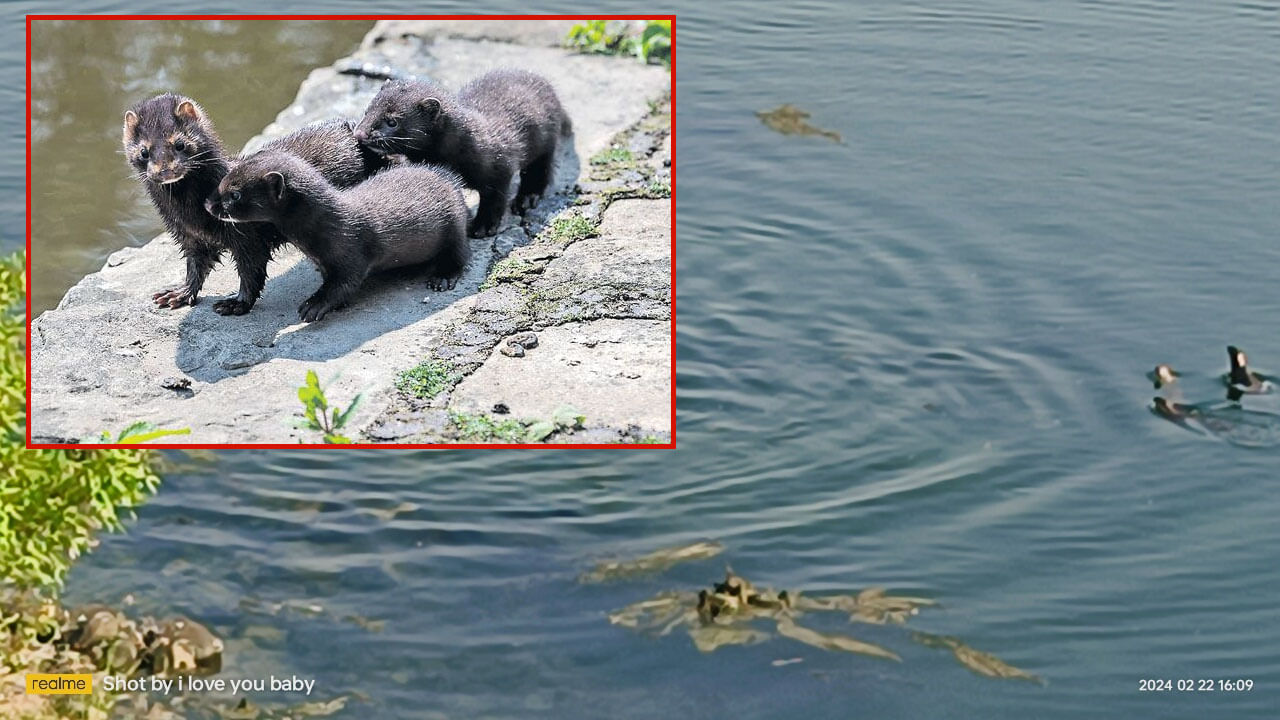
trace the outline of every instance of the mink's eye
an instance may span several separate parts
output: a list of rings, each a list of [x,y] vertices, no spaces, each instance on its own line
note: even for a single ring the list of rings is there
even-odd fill
[[[397,126],[397,122],[396,118],[392,117],[388,117],[385,122],[387,126],[393,128]]]
[[[229,195],[232,202],[238,202],[241,198],[241,193],[237,190],[233,190]]]
[[[187,147],[185,142],[182,140],[177,140],[174,144],[174,148],[180,152],[184,151]]]
[[[149,156],[149,151],[144,147],[139,153],[139,158],[142,160],[147,160]]]

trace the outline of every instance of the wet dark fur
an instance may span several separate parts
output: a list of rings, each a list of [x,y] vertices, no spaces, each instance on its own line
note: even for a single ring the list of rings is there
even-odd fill
[[[127,114],[122,136],[126,158],[142,181],[165,226],[186,259],[186,279],[181,285],[157,293],[152,297],[161,308],[194,305],[208,274],[227,251],[235,261],[240,281],[238,295],[214,302],[214,311],[228,316],[247,313],[261,293],[271,252],[285,241],[272,225],[231,225],[217,221],[204,208],[205,201],[228,171],[232,162],[206,114],[190,98],[166,93],[137,104]],[[272,141],[267,147],[294,151],[323,170],[335,182],[350,186],[384,166],[386,161],[358,144],[352,135],[351,123],[337,120],[304,128],[288,136]],[[180,115],[178,110],[190,101],[190,110]],[[181,140],[186,147],[180,151],[172,140]],[[139,157],[142,149],[148,149],[148,159]],[[181,178],[166,185],[160,182],[175,177]]]
[[[370,272],[422,265],[432,278],[432,289],[452,288],[468,261],[469,247],[466,237],[467,210],[459,176],[439,167],[405,165],[388,169],[349,189],[337,189],[313,167],[287,152],[263,151],[240,162],[219,184],[217,204],[223,218],[241,221],[227,224],[233,228],[268,221],[318,265],[324,283],[299,309],[299,317],[306,322],[322,319],[328,312],[346,305]]]
[[[485,236],[497,231],[507,207],[521,213],[535,205],[550,183],[559,139],[571,132],[571,124],[550,84],[537,74],[511,69],[491,71],[465,85],[454,98],[435,85],[419,81],[389,81],[383,86],[356,127],[356,137],[367,146],[385,154],[402,153],[411,161],[443,164],[459,172],[466,184],[479,192],[481,202],[470,228],[471,236]],[[511,199],[510,182],[517,172],[520,177],[518,193]]]

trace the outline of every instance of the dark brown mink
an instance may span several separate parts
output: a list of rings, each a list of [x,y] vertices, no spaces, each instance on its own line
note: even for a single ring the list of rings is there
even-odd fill
[[[455,173],[439,166],[403,165],[386,169],[348,190],[335,187],[314,167],[288,152],[264,150],[236,164],[218,186],[218,218],[232,227],[269,222],[317,264],[322,276],[322,286],[299,307],[299,318],[305,322],[320,320],[330,311],[347,305],[370,272],[421,266],[435,291],[454,287],[470,256],[466,232],[467,208],[462,192],[462,181]]]
[[[123,128],[124,153],[144,185],[169,234],[174,238],[186,260],[186,279],[181,285],[153,294],[157,306],[173,308],[194,304],[209,273],[227,251],[236,263],[240,286],[237,295],[214,302],[213,309],[223,315],[242,315],[249,311],[261,293],[271,252],[285,241],[271,225],[232,227],[213,218],[202,205],[217,187],[232,162],[205,111],[189,97],[168,93],[141,102],[125,113]],[[355,141],[350,121],[334,120],[301,129],[266,146],[292,151],[312,162],[336,183],[351,185],[382,168],[386,161]]]
[[[421,81],[387,81],[371,102],[355,130],[355,137],[364,145],[382,154],[403,154],[412,162],[438,163],[453,168],[480,196],[479,208],[470,228],[471,236],[488,236],[498,229],[508,206],[519,214],[535,205],[550,183],[558,142],[573,130],[552,86],[542,77],[524,70],[504,69],[491,71],[471,81],[454,97],[437,86]],[[511,180],[517,172],[520,178],[514,201],[510,192]]]

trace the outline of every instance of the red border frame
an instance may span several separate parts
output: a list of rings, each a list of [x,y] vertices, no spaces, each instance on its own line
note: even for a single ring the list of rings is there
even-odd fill
[[[174,15],[98,14],[27,14],[26,21],[26,267],[26,389],[27,413],[25,441],[28,449],[140,448],[145,449],[250,449],[254,448],[285,449],[322,447],[395,449],[414,448],[455,449],[505,449],[526,448],[549,449],[676,449],[676,166],[676,15],[256,15],[236,14]],[[394,444],[357,443],[346,445],[264,443],[184,444],[161,443],[124,445],[90,444],[33,444],[31,438],[31,294],[31,38],[32,20],[212,20],[216,19],[263,20],[368,20],[395,19],[418,20],[579,20],[597,19],[614,20],[644,20],[663,19],[671,21],[670,86],[671,123],[671,205],[670,252],[671,302],[670,337],[671,350],[670,407],[670,442],[665,444],[606,444],[584,443],[552,444]]]

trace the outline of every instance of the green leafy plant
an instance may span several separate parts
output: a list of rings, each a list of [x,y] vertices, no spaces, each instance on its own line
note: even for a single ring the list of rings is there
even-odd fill
[[[357,395],[345,410],[330,406],[314,370],[308,370],[305,384],[298,388],[298,396],[304,407],[303,413],[304,419],[297,422],[297,426],[321,432],[326,444],[350,444],[352,440],[336,432],[345,426],[361,400],[361,393]]]
[[[27,411],[25,395],[25,326],[22,312],[25,260],[19,253],[0,260],[0,430],[0,570],[0,579],[11,588],[45,591],[59,587],[72,560],[92,548],[96,531],[122,529],[122,516],[139,505],[160,485],[152,451],[128,449],[27,450],[23,436]]]
[[[179,435],[189,435],[191,432],[190,428],[174,429],[158,429],[151,423],[140,421],[130,425],[123,430],[113,439],[108,431],[103,431],[99,437],[89,439],[89,442],[105,444],[139,444],[163,437]]]
[[[647,22],[645,27],[641,34],[636,52],[645,63],[655,59],[665,64],[670,62],[671,35],[670,20],[656,20]]]
[[[657,61],[669,64],[671,28],[669,20],[648,20],[638,34],[632,31],[631,25],[626,21],[589,20],[572,26],[565,40],[565,46],[584,53],[620,55],[633,55],[645,62]]]
[[[539,442],[545,439],[555,432],[574,429],[583,427],[586,417],[570,407],[562,406],[553,411],[552,419],[536,421],[530,424],[526,430],[525,439],[530,442]]]

